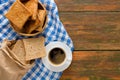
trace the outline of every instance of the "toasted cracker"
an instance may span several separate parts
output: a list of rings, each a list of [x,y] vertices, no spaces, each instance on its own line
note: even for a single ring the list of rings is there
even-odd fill
[[[23,4],[18,0],[15,2],[14,2],[10,9],[5,16],[15,25],[16,25],[17,30],[21,30],[23,27],[23,26],[28,19],[31,15],[32,14],[28,11],[27,7],[26,9]]]
[[[33,20],[37,19],[37,14],[38,4],[38,0],[28,0],[25,4],[25,5],[29,10],[32,14],[32,15],[31,19]]]
[[[36,29],[41,23],[41,22],[38,18],[35,20],[28,20],[24,26],[25,32],[26,33],[30,33]]]
[[[39,10],[38,13],[38,18],[41,22],[41,24],[39,26],[36,30],[37,31],[43,31],[43,28],[45,20],[46,14],[46,10]]]
[[[22,40],[17,40],[17,41],[12,49],[12,53],[13,51],[14,55],[16,55],[16,56],[20,61],[21,63],[26,64],[28,63],[25,58],[26,55],[24,45]]]
[[[23,39],[24,46],[25,48],[26,56],[26,60],[30,60],[43,57],[47,54],[46,53],[44,43],[44,37],[39,37],[41,38],[35,38]]]

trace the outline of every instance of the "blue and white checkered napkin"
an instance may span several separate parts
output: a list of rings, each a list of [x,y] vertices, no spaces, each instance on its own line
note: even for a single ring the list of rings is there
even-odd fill
[[[56,41],[60,41],[65,43],[69,46],[72,51],[73,51],[73,46],[72,41],[65,30],[63,25],[59,19],[58,10],[56,5],[54,1],[55,0],[40,0],[41,3],[44,4],[48,12],[48,21],[45,29],[43,33],[39,35],[38,35],[34,37],[38,37],[42,35],[45,37],[46,41],[45,40],[45,44],[46,46],[49,42]],[[4,38],[5,39],[14,40],[19,39],[26,38],[28,37],[18,35],[10,26],[11,26],[8,20],[4,15],[9,9],[11,5],[12,5],[15,0],[0,0],[0,42],[2,42]],[[53,72],[47,69],[43,64],[41,60],[42,59],[38,59],[34,62],[36,63],[34,67],[28,71],[24,77],[23,76],[23,80],[58,80],[60,77],[62,73],[63,72]]]

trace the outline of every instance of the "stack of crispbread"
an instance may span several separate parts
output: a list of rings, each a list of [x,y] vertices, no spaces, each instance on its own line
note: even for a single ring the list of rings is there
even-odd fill
[[[34,34],[36,35],[42,32],[45,26],[47,19],[47,15],[45,7],[39,2],[37,1],[39,0],[16,0],[12,5],[8,12],[7,12],[5,16],[7,17],[11,24],[14,30],[22,35],[29,36],[34,36]]]
[[[44,37],[39,37],[41,38],[31,38],[19,40],[18,39],[11,50],[14,55],[16,56],[17,60],[18,60],[24,65],[29,64],[31,60],[32,60],[43,57],[47,54],[44,53],[46,53],[45,50],[44,41]]]

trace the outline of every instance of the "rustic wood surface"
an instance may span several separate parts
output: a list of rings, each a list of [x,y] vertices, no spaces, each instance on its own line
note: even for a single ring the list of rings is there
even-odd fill
[[[120,0],[55,0],[58,5],[60,11],[120,11],[120,6],[119,6],[120,4]]]
[[[83,13],[77,12],[62,12],[60,13],[61,19],[64,25],[72,39],[74,43],[75,49],[76,50],[107,50],[111,49],[112,50],[114,49],[119,50],[120,48],[120,35],[119,37],[120,33],[120,12],[81,12]]]
[[[62,75],[61,80],[120,80],[120,51],[75,51],[73,54],[73,61],[71,65],[68,69],[63,72],[63,77]]]
[[[75,49],[73,53],[73,61],[70,67],[66,70],[63,73],[61,80],[120,80],[120,0],[55,0],[59,10],[60,18],[64,25],[68,33],[72,39],[74,44]]]

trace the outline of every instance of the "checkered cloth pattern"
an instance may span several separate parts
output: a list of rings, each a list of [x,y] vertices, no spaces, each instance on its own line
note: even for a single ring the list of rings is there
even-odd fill
[[[45,29],[42,34],[40,34],[36,36],[33,37],[38,37],[42,35],[45,37],[45,45],[46,45],[50,42],[55,41],[59,41],[63,42],[69,46],[72,52],[74,48],[73,45],[72,41],[68,35],[64,27],[59,18],[58,10],[56,5],[54,1],[55,0],[38,0],[46,7],[48,14],[48,21]],[[28,37],[22,36],[18,34],[12,29],[10,24],[8,20],[4,15],[5,14],[6,14],[10,7],[13,3],[16,0],[0,0],[0,42],[1,42],[5,39],[12,40],[16,40],[24,38],[30,38]],[[47,69],[42,62],[41,59],[36,59],[35,61],[35,65],[23,76],[22,80],[59,80],[60,76],[61,78],[62,72],[53,72]]]
[[[0,4],[4,3],[8,0],[0,0]]]

